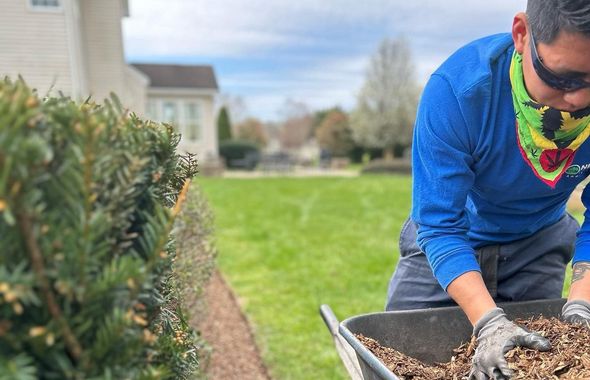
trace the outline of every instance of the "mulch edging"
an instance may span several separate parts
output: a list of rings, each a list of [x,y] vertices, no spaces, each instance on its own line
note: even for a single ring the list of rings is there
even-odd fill
[[[254,339],[251,327],[246,318],[241,311],[237,298],[220,273],[215,271],[205,289],[204,297],[206,302],[206,314],[205,319],[197,324],[203,338],[208,342],[212,349],[211,355],[206,366],[205,372],[209,380],[229,380],[233,379],[246,380],[270,380],[271,378],[267,369],[262,360]]]

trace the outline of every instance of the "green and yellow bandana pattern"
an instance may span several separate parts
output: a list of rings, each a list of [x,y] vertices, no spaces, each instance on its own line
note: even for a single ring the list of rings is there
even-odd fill
[[[522,66],[522,56],[515,51],[513,55],[510,70],[510,77],[514,107],[516,116],[516,124],[519,147],[524,158],[539,179],[553,188],[574,159],[575,152],[590,134],[590,108],[574,112],[565,112],[537,103],[531,99],[525,87]]]

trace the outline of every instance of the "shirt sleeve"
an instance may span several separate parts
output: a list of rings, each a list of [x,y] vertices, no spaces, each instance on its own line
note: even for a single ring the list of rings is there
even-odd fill
[[[413,172],[412,219],[418,224],[417,243],[427,257],[436,278],[445,290],[454,279],[469,271],[480,271],[473,248],[468,244],[467,235],[469,224],[465,211],[467,196],[474,182],[472,146],[469,129],[455,93],[446,79],[435,74],[430,79],[423,92],[418,111],[415,125],[412,152]]]
[[[581,227],[577,233],[577,237],[575,247],[574,255],[572,260],[572,264],[579,262],[586,261],[590,261],[590,210],[589,212],[590,204],[590,186],[586,185],[582,193],[581,200],[586,209],[584,216],[584,220]]]

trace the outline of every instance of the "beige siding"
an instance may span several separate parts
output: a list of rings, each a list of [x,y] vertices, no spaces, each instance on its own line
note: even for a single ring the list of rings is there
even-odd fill
[[[144,74],[140,72],[132,66],[125,66],[125,91],[122,96],[126,101],[126,106],[134,113],[141,117],[145,117],[145,109],[147,97],[147,90],[149,83],[149,79]]]
[[[31,86],[36,87],[43,96],[53,86],[67,94],[71,94],[72,87],[70,59],[66,20],[63,7],[56,11],[41,11],[30,9],[28,0],[0,0],[0,76],[6,76],[15,77],[20,74]]]
[[[130,101],[125,91],[126,83],[126,66],[124,59],[121,22],[123,15],[121,0],[82,0],[80,4],[81,23],[84,38],[82,44],[86,73],[88,80],[88,90],[95,100],[101,102],[104,98],[108,97],[110,92],[115,92],[126,106]]]
[[[178,148],[182,150],[197,154],[197,158],[204,161],[209,159],[218,157],[217,130],[215,125],[214,104],[214,95],[200,95],[176,94],[170,93],[166,94],[158,93],[158,90],[148,90],[148,102],[152,103],[156,111],[156,115],[150,115],[154,120],[162,121],[163,115],[162,116],[163,104],[166,102],[171,102],[175,104],[178,111],[179,125],[174,126],[184,135]],[[190,140],[186,138],[187,132],[183,123],[185,119],[185,105],[190,102],[198,104],[199,110],[199,119],[201,128],[199,140]]]

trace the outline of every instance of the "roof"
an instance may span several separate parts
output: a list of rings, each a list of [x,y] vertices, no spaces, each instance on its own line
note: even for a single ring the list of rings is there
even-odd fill
[[[150,80],[150,87],[167,88],[207,89],[218,89],[216,78],[212,66],[206,65],[173,65],[151,64],[132,64],[132,66],[144,73]]]

